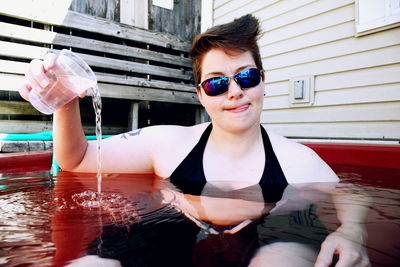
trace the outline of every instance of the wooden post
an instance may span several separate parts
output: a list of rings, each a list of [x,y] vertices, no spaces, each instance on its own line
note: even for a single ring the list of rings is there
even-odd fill
[[[139,111],[139,104],[140,103],[132,101],[134,102],[131,102],[130,109],[128,117],[128,128],[129,130],[133,130],[138,129]]]
[[[206,122],[211,120],[210,119],[209,116],[206,111],[202,106],[198,106],[196,109],[195,118],[195,123],[198,124]]]

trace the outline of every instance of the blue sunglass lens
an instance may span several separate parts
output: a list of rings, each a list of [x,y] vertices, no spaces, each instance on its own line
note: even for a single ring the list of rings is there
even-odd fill
[[[240,86],[242,89],[251,88],[257,86],[260,82],[261,78],[261,74],[259,69],[253,69],[247,69],[240,72],[235,75],[234,78]]]
[[[202,86],[206,94],[210,96],[214,96],[222,94],[226,92],[228,88],[229,84],[229,78],[227,77],[215,77],[217,78],[212,78],[207,80],[202,83]]]

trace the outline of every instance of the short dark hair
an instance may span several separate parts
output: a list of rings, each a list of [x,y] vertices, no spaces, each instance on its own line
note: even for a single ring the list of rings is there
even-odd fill
[[[257,68],[263,69],[262,62],[257,41],[259,38],[261,33],[258,19],[252,15],[248,14],[237,19],[229,23],[215,26],[209,29],[203,33],[199,34],[194,38],[190,52],[190,56],[192,60],[192,66],[195,83],[196,85],[200,83],[201,73],[201,65],[204,55],[213,48],[219,48],[230,51],[237,52],[243,52],[250,51],[255,61]]]

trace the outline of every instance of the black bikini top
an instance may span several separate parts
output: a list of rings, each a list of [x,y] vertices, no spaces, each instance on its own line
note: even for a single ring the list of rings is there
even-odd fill
[[[203,157],[206,145],[212,129],[212,124],[210,124],[203,133],[199,141],[191,151],[175,170],[170,177],[170,181],[179,189],[184,193],[195,195],[201,195],[203,189],[207,181],[204,173],[203,164]],[[288,184],[277,158],[274,152],[268,135],[264,128],[260,125],[265,154],[265,162],[263,174],[258,184],[261,188],[264,199],[265,202],[270,203],[279,201],[281,198],[284,190]],[[257,184],[243,189],[233,190],[235,195],[250,195],[248,194],[240,194],[239,191],[248,190]],[[221,189],[221,194],[217,197],[228,197],[233,194],[223,194]]]

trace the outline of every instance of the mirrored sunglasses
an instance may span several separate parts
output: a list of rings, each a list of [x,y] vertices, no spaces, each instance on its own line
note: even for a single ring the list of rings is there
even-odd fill
[[[263,70],[256,68],[248,68],[250,69],[245,69],[241,71],[230,77],[223,76],[217,77],[213,77],[205,80],[198,85],[203,88],[204,92],[209,96],[215,96],[223,94],[228,91],[230,80],[231,78],[238,84],[241,89],[247,89],[252,88],[256,86],[260,83]]]

